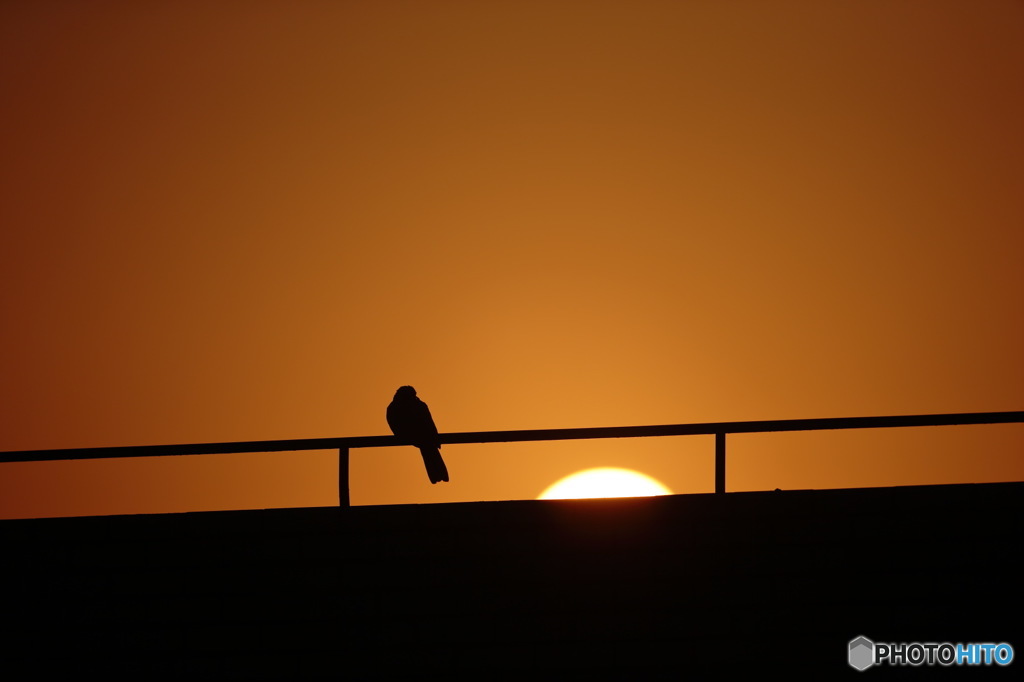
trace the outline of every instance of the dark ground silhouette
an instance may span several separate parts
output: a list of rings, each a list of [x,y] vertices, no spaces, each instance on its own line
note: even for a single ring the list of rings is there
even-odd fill
[[[419,448],[431,483],[435,484],[441,481],[449,481],[448,470],[440,454],[440,445],[437,428],[427,405],[418,397],[414,388],[410,386],[402,386],[397,391],[386,412],[387,421],[394,434]]]
[[[1021,539],[1024,482],[863,489],[680,495],[639,498],[331,507],[0,521],[4,594],[3,679],[83,679],[91,668],[107,679],[302,679],[407,680],[439,679],[678,680],[782,678],[876,682],[880,679],[973,679],[970,666],[875,666],[863,673],[848,664],[849,643],[860,635],[876,642],[1008,642],[1016,649],[1016,669],[1024,639]],[[1015,679],[1011,668],[972,666],[991,680]]]

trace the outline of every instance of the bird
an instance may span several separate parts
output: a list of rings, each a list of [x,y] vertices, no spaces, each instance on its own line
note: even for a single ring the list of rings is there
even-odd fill
[[[421,400],[412,386],[402,386],[396,392],[386,411],[386,419],[393,433],[400,438],[415,446],[420,450],[428,476],[433,485],[441,481],[449,482],[449,476],[447,468],[440,454],[441,445],[437,428],[426,403]]]

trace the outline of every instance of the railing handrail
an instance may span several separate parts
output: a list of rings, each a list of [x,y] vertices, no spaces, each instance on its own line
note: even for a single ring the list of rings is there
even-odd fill
[[[1024,411],[893,416],[753,421],[641,426],[474,432],[439,434],[441,444],[545,441],[560,440],[707,435],[715,435],[715,493],[725,493],[726,434],[776,432],[1008,423],[1024,422]],[[331,438],[144,446],[132,446],[0,452],[0,463],[111,458],[338,449],[339,454],[338,478],[339,506],[350,506],[349,481],[349,450],[353,448],[383,447],[409,445],[409,441],[393,436]]]
[[[830,430],[1010,423],[1024,423],[1024,411],[832,418],[744,421],[637,426],[442,433],[439,440],[443,444],[457,444],[649,437]],[[395,436],[364,436],[325,438],[137,446],[124,446],[12,451],[0,452],[0,463],[138,457],[344,449],[403,446],[410,443]]]

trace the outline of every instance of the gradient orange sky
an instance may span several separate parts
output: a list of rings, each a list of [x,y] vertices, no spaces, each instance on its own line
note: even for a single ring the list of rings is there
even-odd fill
[[[7,2],[0,5],[0,316],[0,450],[373,435],[389,433],[383,412],[398,385],[415,385],[443,432],[1024,409],[1024,3],[1016,1],[823,2],[544,2]],[[325,452],[0,465],[0,517],[153,512],[336,504],[336,454]],[[1024,424],[730,437],[728,489],[808,488],[1024,480]],[[352,452],[352,502],[366,504],[532,498],[557,479],[588,466],[624,466],[654,476],[677,493],[713,490],[713,438],[683,438],[444,447],[452,483],[431,487],[413,447]]]

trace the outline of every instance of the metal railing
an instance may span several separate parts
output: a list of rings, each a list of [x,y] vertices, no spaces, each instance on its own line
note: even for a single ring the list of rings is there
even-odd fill
[[[715,493],[725,493],[726,438],[728,434],[831,430],[1017,423],[1024,423],[1024,411],[867,417],[748,421],[642,426],[470,432],[440,434],[441,444],[457,444],[596,439],[707,435],[715,435]],[[339,453],[339,506],[349,506],[349,449],[358,448],[391,447],[410,444],[395,436],[366,436],[329,438],[190,444],[63,449],[0,452],[0,463],[139,457],[317,450],[337,449]]]

